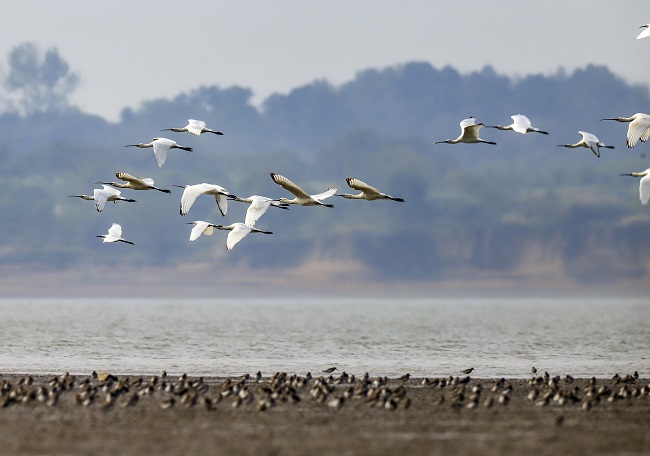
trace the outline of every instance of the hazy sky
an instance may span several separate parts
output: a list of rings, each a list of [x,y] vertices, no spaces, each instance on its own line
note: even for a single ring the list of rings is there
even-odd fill
[[[322,77],[336,84],[351,80],[358,70],[385,67],[416,60],[429,62],[436,67],[451,65],[464,72],[477,70],[488,64],[504,75],[551,74],[561,67],[570,70],[591,63],[606,65],[630,82],[650,83],[650,38],[635,40],[640,25],[650,22],[649,0],[548,0],[541,2],[506,0],[473,2],[418,0],[300,0],[202,1],[158,0],[154,2],[114,0],[105,2],[27,0],[5,4],[0,45],[0,70],[5,73],[7,53],[18,43],[32,41],[43,50],[54,46],[83,81],[72,100],[85,111],[116,120],[123,107],[137,107],[141,101],[161,97],[167,98],[202,85],[239,85],[253,89],[256,103],[275,91],[282,93]]]

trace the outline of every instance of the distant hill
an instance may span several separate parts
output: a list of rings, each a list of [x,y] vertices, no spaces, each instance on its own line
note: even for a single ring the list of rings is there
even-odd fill
[[[649,87],[630,85],[604,67],[590,66],[570,73],[510,79],[490,68],[464,75],[451,67],[438,68],[416,61],[392,67],[359,72],[353,80],[338,87],[322,80],[267,98],[260,111],[251,106],[252,91],[241,87],[200,87],[171,99],[150,100],[134,110],[125,108],[118,123],[110,123],[72,107],[22,117],[10,111],[0,116],[0,155],[3,190],[0,202],[0,267],[30,270],[71,269],[106,263],[171,267],[200,262],[216,269],[226,264],[253,270],[293,271],[317,262],[352,263],[358,280],[432,282],[480,277],[546,282],[565,279],[579,283],[647,283],[650,271],[650,207],[640,206],[637,181],[617,174],[648,168],[649,144],[641,143],[634,149],[625,148],[625,125],[598,119],[650,111]],[[221,217],[211,196],[200,197],[186,218],[178,215],[180,188],[167,195],[156,192],[123,192],[139,202],[131,204],[109,204],[103,213],[96,213],[92,203],[67,196],[92,192],[96,182],[114,180],[116,170],[151,177],[161,186],[216,182],[238,195],[289,196],[268,177],[271,170],[285,175],[313,194],[331,185],[348,192],[344,177],[357,177],[393,195],[405,198],[407,203],[351,201],[332,196],[335,208],[292,207],[290,211],[270,210],[257,224],[274,232],[272,238],[251,235],[226,254],[224,232],[189,243],[189,221],[200,219],[225,224],[243,220],[246,205],[231,202],[227,217]],[[497,142],[498,146],[431,144],[460,134],[459,121],[472,115],[487,125],[509,124],[511,114],[526,113],[538,127],[550,132],[548,136],[483,129],[481,136]],[[195,149],[192,153],[172,149],[164,166],[158,169],[151,150],[123,147],[164,135]],[[578,129],[592,132],[617,149],[604,151],[599,160],[587,150],[555,147],[579,140]],[[226,134],[220,138],[159,131],[164,128],[185,125],[187,118],[198,118]],[[95,235],[104,234],[112,222],[120,222],[135,246],[103,246]]]

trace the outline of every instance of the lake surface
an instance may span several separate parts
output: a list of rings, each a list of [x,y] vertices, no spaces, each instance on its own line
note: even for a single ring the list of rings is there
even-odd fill
[[[476,377],[527,377],[532,366],[551,374],[599,377],[630,373],[636,370],[643,376],[650,376],[650,303],[645,299],[540,299],[536,298],[452,299],[335,299],[206,299],[202,300],[50,299],[0,299],[0,372],[39,373],[88,373],[95,369],[120,374],[157,374],[161,369],[171,373],[186,372],[191,375],[234,375],[261,370],[264,375],[271,375],[277,371],[302,374],[336,366],[347,373],[396,376],[409,372],[415,376],[436,376],[459,375],[459,370],[474,366]]]

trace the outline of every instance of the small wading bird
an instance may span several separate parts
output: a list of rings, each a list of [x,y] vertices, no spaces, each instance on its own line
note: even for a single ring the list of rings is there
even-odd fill
[[[188,132],[194,135],[199,136],[203,133],[212,133],[218,135],[223,135],[222,132],[217,131],[207,128],[205,122],[198,120],[192,119],[188,119],[188,125],[182,128],[174,128],[164,129],[160,131],[186,132]]]
[[[286,190],[295,195],[295,198],[290,200],[286,198],[279,198],[278,201],[287,204],[297,204],[303,206],[314,206],[319,205],[327,207],[333,207],[333,204],[326,204],[321,201],[329,197],[330,197],[336,193],[337,189],[330,186],[327,191],[316,195],[309,195],[302,189],[284,176],[271,172],[270,174],[274,182],[282,187]]]
[[[135,244],[122,238],[122,230],[121,225],[117,224],[118,223],[113,223],[109,229],[107,235],[99,235],[95,237],[103,238],[103,243],[112,242],[122,242],[133,245]]]
[[[136,202],[136,200],[132,199],[125,198],[120,196],[121,192],[107,185],[103,185],[103,189],[94,189],[93,196],[85,195],[69,195],[69,197],[75,197],[80,198],[86,200],[94,200],[97,212],[102,212],[104,208],[107,201],[110,201],[116,203],[117,201]]]
[[[650,198],[650,168],[649,168],[641,172],[636,172],[624,174],[619,174],[622,176],[626,176],[641,177],[639,185],[639,190],[640,198],[642,205],[647,205]]]
[[[459,371],[464,374],[470,374],[472,371],[476,370],[472,367],[470,368]]]
[[[182,185],[172,185],[176,187],[184,188],[184,191],[181,197],[180,208],[180,215],[186,215],[189,211],[198,196],[202,194],[210,195],[214,196],[217,204],[222,215],[225,216],[227,212],[227,199],[236,197],[230,194],[225,188],[215,184],[201,183],[202,184],[180,186]]]
[[[548,133],[537,128],[533,127],[531,122],[525,115],[519,114],[511,116],[513,123],[507,126],[495,125],[497,126],[486,126],[486,128],[495,128],[501,130],[512,130],[516,132],[521,134],[525,134],[529,132],[535,132],[543,134],[548,135]]]
[[[639,140],[646,142],[650,137],[650,115],[642,113],[637,113],[630,117],[605,118],[600,120],[613,120],[619,122],[629,123],[626,142],[628,148],[633,148]]]
[[[335,195],[349,199],[362,199],[370,201],[375,200],[384,199],[396,201],[400,202],[404,202],[404,199],[391,196],[381,192],[377,189],[355,178],[348,178],[346,180],[347,184],[352,188],[361,192],[358,194],[349,194],[347,193]]]
[[[280,202],[264,196],[257,195],[253,195],[247,198],[236,197],[232,198],[235,201],[248,203],[251,205],[248,207],[244,224],[253,227],[258,219],[272,206],[282,209],[288,210],[288,204]]]
[[[216,224],[211,226],[220,230],[229,230],[230,232],[227,237],[226,247],[228,251],[232,250],[235,245],[242,239],[250,233],[254,233],[273,234],[272,232],[260,230],[249,226],[243,223],[238,222],[227,226],[220,225]]]
[[[482,123],[477,123],[474,117],[472,116],[460,122],[461,134],[457,139],[453,140],[449,139],[442,141],[434,142],[433,144],[445,143],[449,144],[466,143],[470,144],[475,143],[484,143],[494,145],[496,145],[496,142],[486,141],[478,137],[480,129],[486,126]]]
[[[127,145],[125,147],[153,148],[155,157],[159,167],[162,167],[166,160],[168,151],[173,148],[182,149],[191,152],[193,148],[178,145],[175,141],[165,138],[153,138],[152,142],[146,144],[142,143]]]
[[[574,144],[568,144],[558,145],[558,147],[564,147],[571,148],[584,147],[589,149],[593,152],[596,157],[600,157],[600,152],[599,148],[603,148],[614,149],[614,146],[609,146],[602,143],[596,136],[592,134],[587,132],[579,131],[582,136],[582,140]]]
[[[650,36],[650,24],[646,24],[639,27],[645,29],[635,38],[637,39],[641,39]]]
[[[157,190],[161,192],[167,193],[171,193],[171,191],[167,189],[162,189],[154,186],[154,181],[150,178],[140,177],[142,178],[137,178],[127,173],[120,172],[116,172],[115,174],[117,178],[126,182],[127,183],[109,182],[100,182],[98,183],[109,185],[114,187],[123,188],[128,188],[134,190]]]
[[[203,234],[208,235],[212,235],[214,231],[215,224],[203,221],[195,221],[186,223],[194,225],[191,231],[189,240],[194,241]]]

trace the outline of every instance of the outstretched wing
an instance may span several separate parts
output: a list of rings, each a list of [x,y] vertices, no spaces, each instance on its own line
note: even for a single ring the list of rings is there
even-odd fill
[[[510,117],[513,119],[513,125],[512,127],[514,131],[523,134],[527,133],[528,128],[532,127],[532,123],[525,115],[518,114]]]
[[[249,233],[250,233],[251,229],[250,227],[244,224],[238,223],[229,233],[227,237],[227,250],[232,250],[235,245]]]
[[[258,219],[267,211],[271,204],[271,199],[266,197],[260,196],[252,196],[252,202],[248,208],[246,213],[245,224],[248,226],[253,227]]]
[[[195,185],[186,186],[183,193],[181,197],[180,208],[180,215],[186,215],[189,211],[198,196],[205,192],[204,187],[200,184]]]
[[[216,194],[215,197],[216,202],[222,215],[225,216],[227,212],[228,206],[228,198],[224,195],[220,194]]]
[[[112,240],[113,241],[121,238],[122,236],[122,230],[121,225],[117,224],[118,223],[113,223],[111,227],[109,228],[108,233],[108,238]]]
[[[128,182],[136,183],[140,181],[138,178],[127,173],[121,172],[116,172],[115,174],[118,179]]]
[[[643,142],[645,142],[649,139],[650,135],[650,116],[648,117],[638,117],[633,121],[629,124],[627,136],[627,146],[631,148],[635,147],[639,139]]]
[[[476,121],[474,117],[469,117],[460,122],[461,133],[467,127],[471,126],[476,125]]]
[[[112,187],[105,185],[104,184],[102,189],[94,189],[93,194],[97,212],[102,212],[109,197],[114,196],[118,196],[122,193]]]
[[[301,188],[285,177],[275,173],[270,173],[271,176],[274,182],[293,194],[299,198],[309,198],[310,196],[303,190]]]
[[[355,178],[346,178],[348,185],[352,188],[358,190],[367,194],[382,194],[379,190],[374,187],[367,184],[366,183]]]
[[[190,236],[189,240],[192,241],[196,240],[201,234],[212,235],[214,230],[211,224],[207,222],[203,221],[194,221],[195,225],[192,230]]]
[[[640,184],[639,188],[640,194],[640,199],[643,205],[647,205],[650,198],[650,173],[640,180]]]
[[[318,201],[321,201],[332,196],[337,192],[337,188],[330,186],[327,191],[314,195],[310,195],[311,198]]]
[[[157,137],[153,142],[154,154],[159,167],[162,167],[166,160],[168,151],[170,147],[167,143],[162,141]]]
[[[197,136],[199,136],[202,132],[205,127],[205,122],[198,120],[192,119],[188,119],[188,124],[187,128],[188,132]]]
[[[104,208],[107,201],[107,195],[102,193],[100,190],[96,189],[94,191],[94,200],[97,212],[102,212]]]

